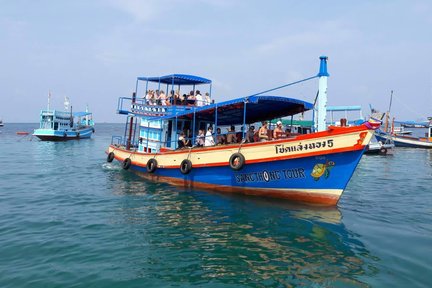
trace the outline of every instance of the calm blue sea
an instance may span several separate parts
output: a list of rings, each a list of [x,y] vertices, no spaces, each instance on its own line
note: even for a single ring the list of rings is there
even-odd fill
[[[432,287],[432,150],[396,149],[391,156],[364,156],[361,161],[338,206],[334,208],[315,208],[278,201],[197,191],[185,192],[164,183],[148,183],[133,173],[122,170],[118,164],[107,164],[105,150],[110,142],[112,134],[122,135],[123,124],[98,124],[93,139],[60,143],[41,142],[30,136],[17,136],[15,131],[32,131],[38,124],[6,124],[0,131],[0,287],[284,287]]]

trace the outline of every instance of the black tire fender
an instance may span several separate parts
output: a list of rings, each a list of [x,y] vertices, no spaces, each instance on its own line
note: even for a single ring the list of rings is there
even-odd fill
[[[242,169],[245,163],[245,157],[240,153],[235,153],[233,154],[232,154],[229,160],[229,162],[230,166],[233,170],[238,171]]]
[[[126,158],[122,163],[122,168],[126,170],[128,170],[130,168],[131,164],[131,160],[130,158]]]
[[[192,162],[190,160],[186,159],[185,159],[181,162],[180,166],[180,170],[182,174],[186,175],[190,173],[192,169]]]
[[[115,154],[112,152],[110,152],[107,157],[107,162],[111,163],[114,159],[115,158]]]
[[[148,173],[154,173],[156,171],[157,167],[158,164],[156,159],[152,158],[150,159],[149,159],[146,165],[146,169]]]
[[[387,148],[383,147],[381,147],[380,150],[380,154],[387,154]]]

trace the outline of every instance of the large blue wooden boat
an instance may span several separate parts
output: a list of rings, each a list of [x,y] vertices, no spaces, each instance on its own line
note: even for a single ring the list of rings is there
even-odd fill
[[[113,136],[111,144],[106,151],[108,162],[119,161],[124,169],[130,169],[150,180],[168,183],[182,187],[187,190],[195,188],[232,193],[281,198],[325,205],[336,205],[365,150],[375,130],[380,125],[380,121],[367,121],[359,125],[348,127],[326,126],[327,79],[329,75],[327,71],[327,57],[320,57],[320,69],[318,74],[306,79],[247,96],[218,103],[207,99],[203,105],[196,105],[202,98],[194,95],[199,95],[197,86],[206,88],[211,98],[211,80],[191,75],[176,74],[159,77],[138,77],[132,98],[124,97],[119,98],[117,113],[127,116],[124,135]],[[280,119],[302,113],[313,109],[314,121],[313,132],[308,134],[295,134],[285,130],[279,134],[269,128],[266,133],[264,121],[275,122]],[[280,88],[319,77],[319,90],[316,105],[301,100],[268,94]],[[183,99],[178,92],[185,87],[191,87],[191,97]],[[159,92],[152,96],[150,84],[156,85]],[[249,132],[260,125],[264,127],[258,134]],[[168,94],[173,97],[162,96],[161,88],[173,92]],[[138,89],[142,82],[146,83],[144,91]],[[200,129],[207,131],[205,137]],[[198,145],[202,139],[205,146]],[[218,141],[224,138],[228,141]],[[138,93],[144,97],[137,97]]]

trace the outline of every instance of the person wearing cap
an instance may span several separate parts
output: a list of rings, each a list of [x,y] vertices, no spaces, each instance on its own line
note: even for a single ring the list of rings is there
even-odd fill
[[[261,142],[269,140],[268,139],[268,132],[267,123],[268,125],[267,121],[263,121],[265,122],[262,122],[262,126],[260,128],[258,132],[259,139]]]
[[[276,127],[273,131],[273,139],[278,139],[282,137],[283,133],[282,127],[282,123],[281,121],[277,121],[276,126]]]

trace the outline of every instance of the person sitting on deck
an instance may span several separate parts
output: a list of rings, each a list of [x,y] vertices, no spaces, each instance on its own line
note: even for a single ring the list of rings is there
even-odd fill
[[[217,129],[216,144],[219,145],[226,144],[226,139],[225,135],[221,135],[221,130],[222,129],[218,128]]]
[[[228,128],[228,133],[226,139],[227,144],[237,143],[236,135],[235,130],[235,128],[232,124],[229,130]]]
[[[186,94],[182,94],[184,95],[180,96],[181,105],[183,105],[183,106],[187,105],[187,96]]]
[[[254,137],[255,132],[255,128],[252,124],[252,126],[250,126],[248,132],[246,134],[246,141],[247,143],[251,143],[255,142]]]
[[[268,139],[268,137],[267,132],[268,134],[267,123],[268,125],[267,121],[263,121],[265,122],[262,122],[262,128],[261,126],[258,132],[258,134],[260,142],[267,141]]]
[[[178,142],[178,149],[182,149],[182,148],[186,147],[187,143],[185,136],[185,134],[182,130],[182,132],[180,132]]]
[[[213,136],[212,137],[213,128],[214,127],[210,126],[209,125],[208,130],[205,137],[205,145],[203,145],[207,147],[210,146],[214,146],[215,144],[215,142]]]
[[[195,105],[196,101],[196,99],[194,95],[194,91],[190,91],[190,92],[187,98],[187,104],[191,105]]]
[[[152,96],[152,90],[148,90],[146,96],[145,95],[146,104],[149,105],[150,105]]]
[[[196,139],[196,146],[201,147],[203,147],[205,143],[205,136],[204,131],[203,129],[199,129],[199,131],[198,135]]]
[[[158,98],[159,105],[163,105],[164,106],[166,105],[166,101],[167,99],[166,95],[163,90],[161,90]]]
[[[179,91],[177,90],[174,95],[173,101],[173,105],[181,105],[181,100]]]
[[[276,126],[276,127],[273,132],[273,139],[276,139],[274,140],[281,138],[283,134],[282,126],[282,122],[281,121],[277,121]]]

